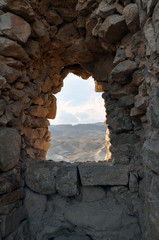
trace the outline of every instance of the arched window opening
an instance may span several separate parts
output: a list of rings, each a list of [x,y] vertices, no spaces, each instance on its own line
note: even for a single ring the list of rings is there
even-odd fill
[[[84,80],[81,78],[71,73],[64,79],[64,86],[60,93],[56,94],[57,102],[57,114],[55,119],[50,121],[50,125],[49,129],[52,135],[51,140],[51,145],[46,157],[47,160],[72,162],[103,161],[105,160],[106,152],[106,146],[105,142],[106,130],[107,129],[104,123],[105,119],[105,111],[104,102],[102,98],[100,93],[95,92],[94,88],[95,88],[94,80],[91,76],[88,80]]]

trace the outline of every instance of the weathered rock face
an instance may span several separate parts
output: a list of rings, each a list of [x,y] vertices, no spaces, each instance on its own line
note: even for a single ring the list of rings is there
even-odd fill
[[[158,218],[156,214],[159,201],[157,186],[158,172],[159,116],[158,105],[159,101],[158,80],[159,70],[158,66],[159,40],[159,3],[155,0],[138,0],[134,1],[128,0],[101,0],[95,1],[67,0],[48,1],[42,0],[27,1],[17,0],[0,0],[0,184],[0,238],[9,240],[14,239],[79,239],[83,240],[132,239],[158,240]],[[72,166],[60,165],[49,168],[38,164],[27,168],[24,179],[23,175],[27,162],[44,160],[49,147],[50,135],[48,128],[48,118],[54,119],[56,115],[56,99],[54,95],[60,91],[63,85],[63,80],[70,71],[86,79],[90,76],[94,77],[96,91],[102,92],[107,112],[107,160],[111,162],[111,166],[95,165],[84,165]],[[26,216],[23,200],[24,196],[18,194],[25,185],[27,189],[26,203],[27,209]],[[27,216],[29,216],[30,230],[27,229]],[[90,188],[94,192],[89,195]],[[127,204],[125,209],[123,199]],[[40,198],[41,206],[37,203]],[[110,219],[110,223],[106,217],[106,214]],[[36,214],[32,215],[35,208]],[[90,219],[85,216],[85,211]],[[106,209],[112,209],[112,213]],[[39,218],[37,222],[33,220]],[[38,229],[43,229],[40,233]]]

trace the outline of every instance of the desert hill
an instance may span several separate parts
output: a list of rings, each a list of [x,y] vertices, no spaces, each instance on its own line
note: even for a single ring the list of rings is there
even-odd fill
[[[66,125],[50,125],[49,129],[52,135],[51,144],[51,146],[48,152],[47,157],[48,160],[60,161],[73,162],[80,161],[78,162],[91,161],[100,161],[104,160],[106,152],[105,142],[106,126],[102,123],[97,123],[93,124],[86,124],[70,125],[72,124]]]

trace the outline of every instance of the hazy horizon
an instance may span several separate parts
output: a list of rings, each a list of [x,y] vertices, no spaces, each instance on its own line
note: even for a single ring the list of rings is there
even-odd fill
[[[95,88],[94,79],[90,77],[88,80],[84,80],[81,78],[71,73],[65,78],[64,82],[64,86],[61,91],[61,92],[55,95],[57,99],[57,114],[55,119],[54,120],[50,120],[50,124],[53,125],[70,124],[74,125],[81,124],[87,124],[103,122],[104,124],[105,118],[105,114],[104,101],[101,96],[101,93],[97,93],[95,92]]]

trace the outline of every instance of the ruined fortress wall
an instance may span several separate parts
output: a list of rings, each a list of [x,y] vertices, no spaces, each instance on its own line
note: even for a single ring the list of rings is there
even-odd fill
[[[30,239],[30,234],[33,239],[38,239],[39,230],[36,226],[46,227],[46,239],[53,239],[60,240],[60,236],[53,227],[57,225],[63,233],[71,231],[75,234],[77,239],[106,240],[106,235],[102,235],[100,231],[107,232],[108,239],[137,239],[158,240],[159,230],[158,224],[159,196],[159,166],[158,162],[159,150],[159,110],[158,58],[159,48],[159,4],[157,0],[122,0],[118,1],[112,0],[59,0],[55,1],[47,0],[1,0],[0,5],[0,239]],[[93,181],[91,190],[88,184],[83,184],[79,165],[72,166],[78,174],[78,194],[63,196],[63,189],[65,185],[65,175],[68,169],[65,164],[60,165],[52,163],[42,162],[50,145],[50,134],[48,130],[49,123],[47,119],[54,119],[56,115],[56,97],[53,95],[60,91],[63,84],[63,80],[70,71],[86,79],[91,75],[95,80],[95,90],[103,93],[107,114],[106,124],[109,130],[107,134],[107,145],[108,149],[105,166],[89,164],[90,172],[93,172],[95,176],[101,172],[101,180],[109,177],[110,181],[97,183],[87,175],[85,164],[81,165],[88,182]],[[93,209],[97,209],[101,215],[92,225],[80,225],[78,220],[67,213],[71,211],[82,215],[79,209],[84,213],[88,211],[91,208],[88,222],[92,220]],[[46,184],[55,183],[55,192],[47,193],[36,189],[37,183]],[[103,225],[108,209],[112,210],[111,225]],[[42,216],[37,215],[48,211],[41,208],[49,204],[55,207],[55,212],[49,212]],[[53,177],[56,173],[61,182],[58,190]],[[120,217],[121,231],[113,226],[113,222],[117,221],[118,226]],[[57,222],[51,227],[47,221],[52,221],[53,213]],[[92,208],[87,203],[91,197],[89,190],[93,195]],[[47,164],[38,175],[39,164]],[[30,186],[28,178],[33,179],[37,174],[37,179]],[[117,176],[116,169],[127,169]],[[122,176],[128,178],[127,182],[119,182]],[[42,205],[36,206],[37,198],[41,199]],[[61,210],[60,203],[66,205],[66,209]],[[48,232],[55,234],[49,238]],[[97,198],[98,194],[103,197],[100,203],[101,198]],[[59,168],[64,168],[61,174]],[[34,211],[31,206],[35,207],[35,220]],[[71,218],[75,221],[73,226]],[[27,174],[30,168],[29,178]],[[114,177],[118,180],[114,183]],[[77,230],[73,230],[77,224]],[[95,228],[91,234],[91,228]],[[34,220],[29,219],[31,215]]]

